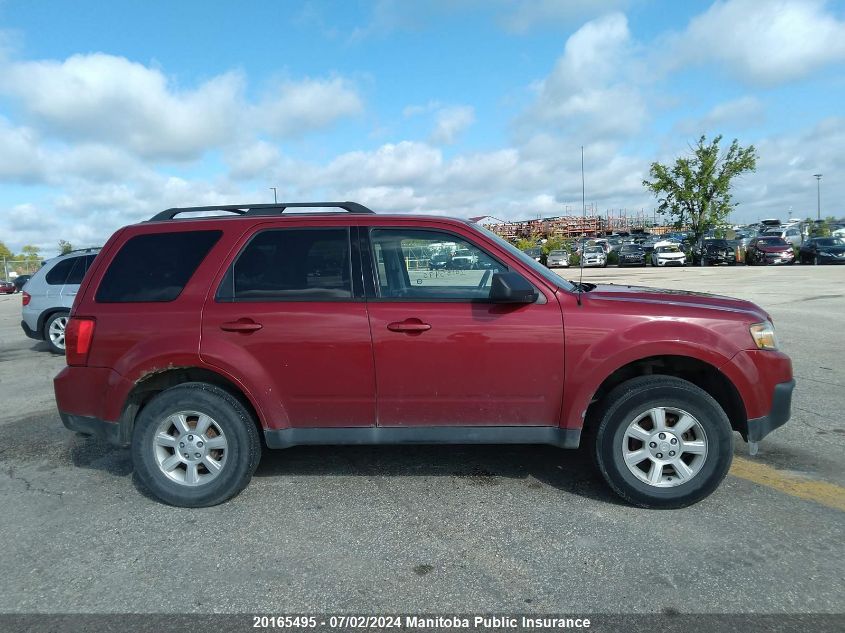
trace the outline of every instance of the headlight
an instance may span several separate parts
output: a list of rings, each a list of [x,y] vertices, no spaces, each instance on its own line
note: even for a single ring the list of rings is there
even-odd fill
[[[758,349],[771,350],[776,350],[778,346],[773,324],[767,321],[750,325],[750,332]]]

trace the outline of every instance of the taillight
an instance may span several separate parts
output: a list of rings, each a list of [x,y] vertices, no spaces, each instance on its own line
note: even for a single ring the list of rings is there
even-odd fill
[[[95,320],[90,318],[71,317],[67,323],[65,331],[66,361],[68,365],[75,366],[83,366],[87,364],[88,355],[93,337],[95,326]]]
[[[23,306],[27,306],[30,302],[31,298],[30,294],[24,291],[23,293],[22,291],[22,304]]]

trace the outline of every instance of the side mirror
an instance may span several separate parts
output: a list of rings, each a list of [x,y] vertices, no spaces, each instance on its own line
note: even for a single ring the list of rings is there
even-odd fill
[[[538,299],[537,291],[527,280],[517,273],[513,272],[506,272],[502,273],[495,273],[492,277],[489,298],[492,303],[519,303],[524,304],[533,303]]]

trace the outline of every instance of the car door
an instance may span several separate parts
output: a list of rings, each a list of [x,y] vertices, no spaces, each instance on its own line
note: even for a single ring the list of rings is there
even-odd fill
[[[369,324],[360,278],[360,259],[352,256],[350,226],[301,226],[286,228],[264,224],[241,238],[231,265],[219,274],[215,292],[205,301],[200,352],[204,361],[238,377],[252,390],[280,405],[286,418],[269,421],[274,427],[367,427],[375,424],[375,383]],[[352,259],[356,260],[357,281],[353,284]]]
[[[541,288],[537,303],[510,305],[489,303],[488,298],[493,274],[509,270],[503,260],[477,245],[471,236],[451,230],[418,229],[412,226],[375,226],[364,232],[364,272],[376,370],[378,426],[391,427],[458,426],[558,426],[563,392],[564,351],[562,314],[554,292]],[[469,250],[475,263],[471,269],[429,270],[426,264],[434,251],[450,253]],[[372,283],[367,285],[368,270],[372,273]]]

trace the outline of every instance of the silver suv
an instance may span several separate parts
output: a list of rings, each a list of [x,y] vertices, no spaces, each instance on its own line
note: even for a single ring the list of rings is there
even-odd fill
[[[22,314],[21,327],[29,338],[47,341],[52,352],[64,354],[65,349],[65,328],[70,310],[80,285],[84,276],[100,249],[90,248],[71,252],[49,260],[30,278],[23,289]]]

